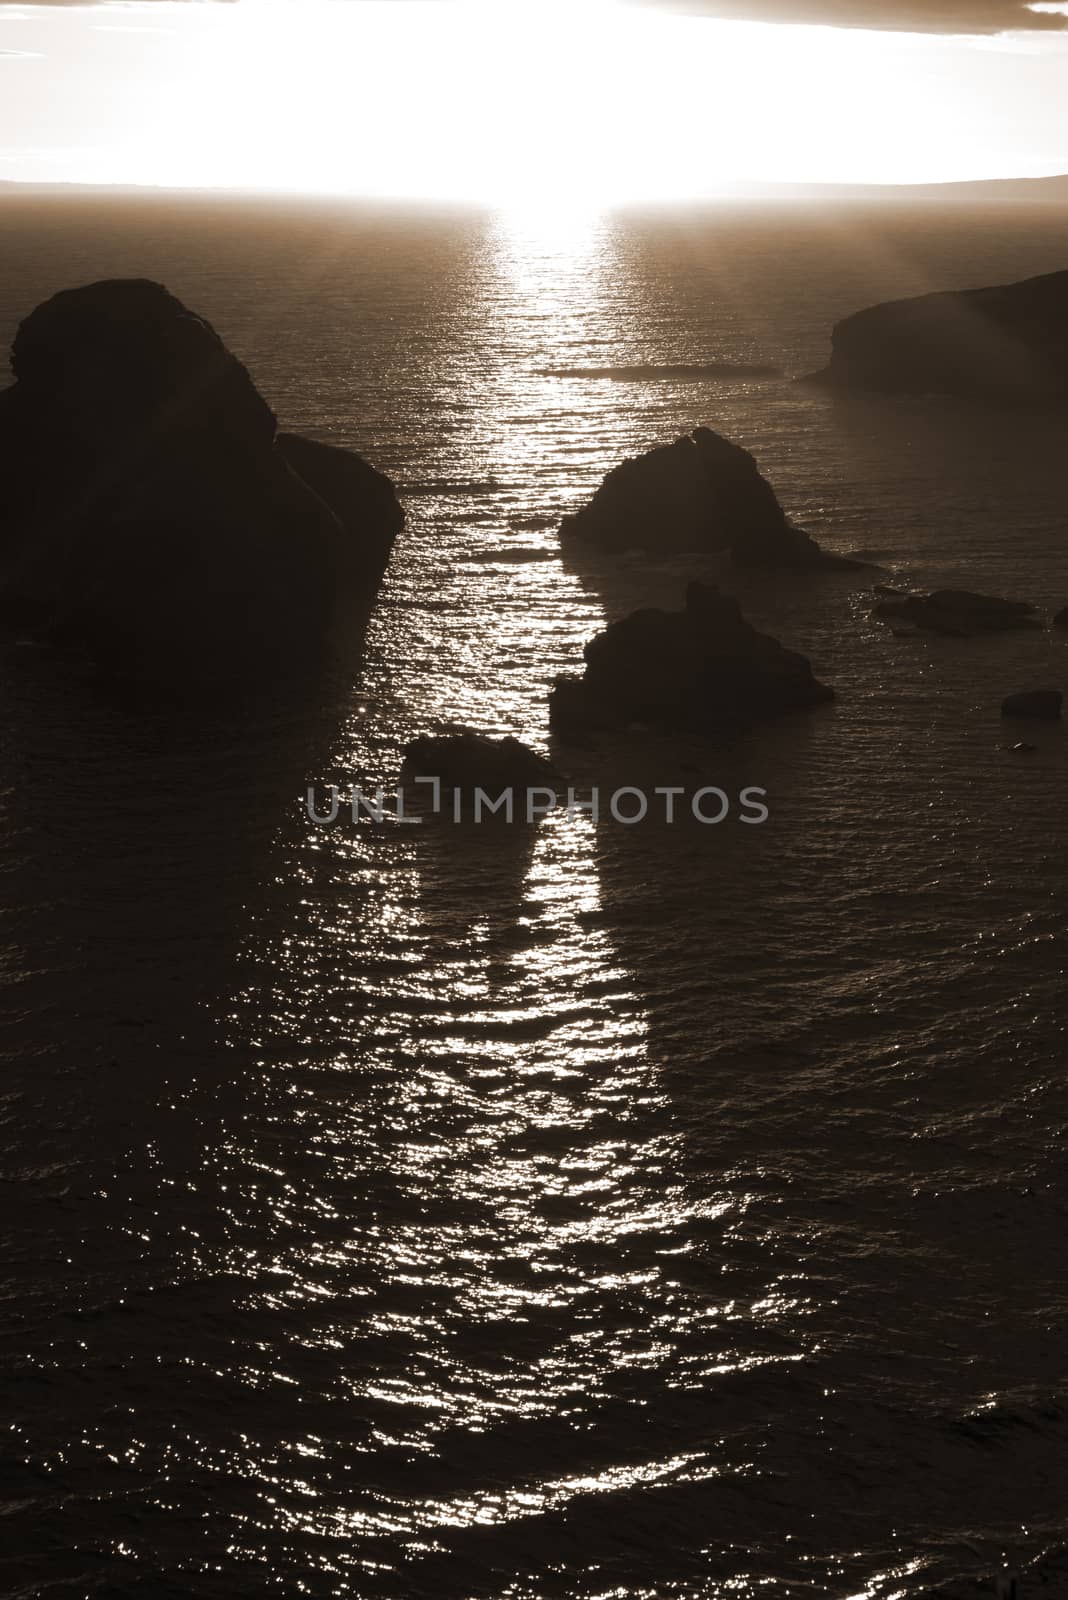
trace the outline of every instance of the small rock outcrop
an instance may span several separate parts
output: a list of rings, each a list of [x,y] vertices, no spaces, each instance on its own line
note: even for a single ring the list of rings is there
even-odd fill
[[[713,734],[744,731],[754,722],[833,699],[833,690],[817,681],[806,658],[754,629],[744,617],[736,600],[711,585],[693,581],[687,586],[685,608],[681,613],[649,608],[634,612],[593,638],[585,648],[586,671],[582,678],[558,678],[551,697],[550,714],[553,729],[563,739],[582,739],[599,732],[639,728],[661,732]]]
[[[412,742],[405,747],[401,779],[403,785],[414,784],[417,779],[438,779],[443,793],[459,792],[471,801],[477,788],[494,797],[509,789],[518,792],[540,787],[555,791],[561,781],[550,763],[513,736],[493,739],[470,730],[463,730],[456,734],[436,737],[427,735]]]
[[[967,637],[977,633],[1040,627],[1033,605],[960,590],[938,590],[924,596],[881,588],[876,591],[879,596],[872,609],[872,616],[884,619],[901,619],[920,629],[952,636]]]
[[[299,669],[320,652],[340,611],[372,602],[404,515],[390,482],[356,455],[278,432],[274,413],[214,329],[156,282],[115,279],[61,292],[35,310],[18,328],[11,355],[15,384],[0,395],[0,614],[26,634],[84,649],[99,663],[132,679],[170,687],[272,678]]]
[[[955,292],[941,292],[880,304],[850,316],[834,326],[830,365],[809,380],[831,387],[914,394],[941,394],[1004,402],[1068,401],[1068,271],[1062,271],[1003,286]]]
[[[670,444],[660,446],[611,470],[587,506],[563,521],[560,534],[564,545],[613,554],[639,549],[658,555],[729,553],[738,566],[813,569],[823,567],[852,568],[863,564],[825,553],[813,539],[791,524],[751,453],[703,426]]]
[[[1058,720],[1062,717],[1063,696],[1060,690],[1043,689],[1021,692],[1010,695],[1004,701],[1001,708],[1001,714],[1005,717],[1045,720]]]

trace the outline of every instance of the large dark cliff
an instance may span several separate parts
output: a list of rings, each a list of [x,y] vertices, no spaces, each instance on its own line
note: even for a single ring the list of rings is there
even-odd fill
[[[348,607],[371,604],[404,516],[390,482],[356,455],[278,433],[276,419],[247,372],[209,325],[156,282],[115,279],[65,291],[40,306],[20,326],[11,351],[15,385],[0,394],[0,614],[23,634],[84,650],[104,667],[133,679],[178,688],[243,680],[269,681],[304,669],[323,649]]]

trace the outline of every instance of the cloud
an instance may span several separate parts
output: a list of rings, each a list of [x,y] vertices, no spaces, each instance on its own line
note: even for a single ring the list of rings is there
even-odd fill
[[[1068,18],[1059,8],[1037,10],[1020,0],[642,0],[642,4],[660,9],[735,20],[819,25],[944,34],[994,34],[1016,29],[1035,30],[1064,29]]]

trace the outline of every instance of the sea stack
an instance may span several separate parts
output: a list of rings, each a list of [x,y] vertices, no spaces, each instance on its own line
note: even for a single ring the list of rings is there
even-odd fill
[[[1005,403],[1029,404],[1068,401],[1068,270],[998,287],[932,294],[880,304],[857,313],[834,326],[830,365],[809,380],[834,388],[918,394],[942,394]]]
[[[586,668],[583,678],[558,678],[551,695],[550,716],[553,729],[563,740],[581,740],[599,732],[619,732],[638,728],[662,733],[731,734],[745,731],[755,722],[833,699],[833,690],[816,680],[808,659],[753,628],[742,613],[737,601],[713,586],[694,581],[688,585],[682,613],[649,608],[636,611],[595,636],[584,648]]]
[[[320,656],[338,619],[372,603],[404,515],[390,482],[355,454],[279,433],[274,413],[213,328],[159,284],[145,280],[111,280],[62,292],[40,306],[19,327],[11,353],[15,385],[0,394],[0,615],[23,634],[83,650],[108,671],[171,690],[277,678],[301,671]]]
[[[709,429],[701,426],[691,434],[627,460],[610,472],[586,507],[565,519],[560,529],[563,546],[616,555],[635,549],[657,555],[728,553],[738,566],[810,569],[824,567],[853,568],[861,563],[825,553],[813,539],[791,523],[751,453]]]

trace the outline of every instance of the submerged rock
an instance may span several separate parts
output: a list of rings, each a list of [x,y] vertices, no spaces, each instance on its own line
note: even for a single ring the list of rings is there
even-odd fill
[[[751,453],[703,426],[670,444],[660,446],[611,470],[587,506],[562,522],[561,537],[565,544],[617,554],[636,548],[660,555],[729,552],[737,565],[799,568],[856,567],[863,564],[826,553],[805,533],[791,524]]]
[[[417,779],[438,779],[443,792],[459,791],[469,802],[478,788],[494,798],[509,788],[517,792],[539,787],[554,791],[560,780],[551,764],[523,743],[511,736],[495,740],[470,730],[464,730],[454,735],[419,738],[406,746],[401,777],[403,785],[414,784]]]
[[[918,628],[953,636],[968,637],[975,633],[1039,627],[1034,605],[1024,602],[1012,601],[961,590],[939,590],[927,595],[913,595],[905,592],[881,588],[876,591],[879,595],[871,613],[874,617],[906,620]]]
[[[1007,697],[1002,704],[1001,713],[1004,717],[1026,718],[1046,720],[1058,720],[1062,716],[1063,696],[1060,690],[1043,689],[1016,693]]]
[[[942,394],[1018,402],[1068,400],[1068,270],[998,287],[932,294],[875,305],[837,323],[832,334],[832,352],[829,366],[810,379],[828,386],[916,394]]]
[[[586,672],[582,678],[558,678],[551,697],[550,714],[553,729],[566,740],[637,726],[664,732],[717,733],[743,731],[754,722],[833,699],[833,690],[817,681],[806,658],[754,629],[745,619],[736,600],[711,585],[693,581],[687,586],[685,608],[681,613],[649,608],[634,612],[592,639],[585,648]]]
[[[247,372],[211,327],[160,285],[146,280],[112,280],[66,291],[39,306],[19,327],[11,354],[15,385],[0,395],[0,606],[5,617],[30,635],[79,646],[110,670],[171,688],[277,676],[300,668],[320,652],[340,611],[372,601],[404,516],[390,482],[357,456],[277,432],[276,419]]]

